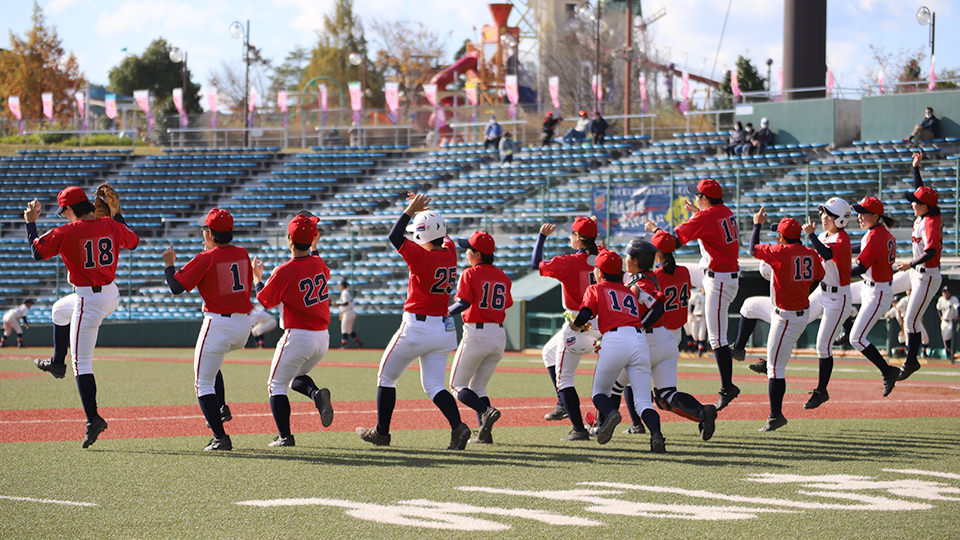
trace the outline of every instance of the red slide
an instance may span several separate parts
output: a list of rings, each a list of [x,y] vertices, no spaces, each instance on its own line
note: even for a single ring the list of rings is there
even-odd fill
[[[432,84],[436,84],[439,90],[443,90],[449,84],[460,74],[476,70],[477,66],[478,51],[472,51],[457,60],[452,64],[435,74],[429,81]]]

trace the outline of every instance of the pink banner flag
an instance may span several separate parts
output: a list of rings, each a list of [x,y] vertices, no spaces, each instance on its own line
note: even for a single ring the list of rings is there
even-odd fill
[[[934,56],[931,56],[930,69],[929,78],[928,91],[932,91],[935,89],[936,81],[935,65],[934,60]]]
[[[515,105],[519,102],[518,80],[516,75],[507,75],[505,78],[505,88],[507,99],[511,104]]]
[[[689,74],[687,71],[683,71],[682,74],[681,95],[683,99],[681,103],[681,111],[685,112],[690,109],[690,93]]]
[[[150,114],[149,97],[149,90],[135,90],[133,93],[134,100],[142,111],[146,114]]]
[[[395,125],[397,122],[397,113],[399,106],[399,84],[396,82],[386,82],[384,90],[386,103],[389,117]]]
[[[645,74],[641,74],[639,78],[640,89],[641,103],[641,112],[645,115],[648,111],[648,105],[646,79]]]
[[[321,83],[318,88],[320,95],[319,99],[321,111],[325,113],[328,109],[328,94],[327,87]]]
[[[476,107],[479,101],[478,91],[477,86],[475,82],[469,82],[465,84],[465,91],[468,102],[473,106]]]
[[[885,91],[885,79],[883,70],[881,69],[878,74],[878,79],[879,93],[884,95]]]
[[[549,91],[551,99],[554,109],[560,109],[559,94],[559,76],[552,76],[548,79]]]
[[[739,102],[741,95],[738,79],[738,75],[736,69],[731,70],[731,89],[732,91],[734,104],[740,103]]]
[[[85,113],[86,109],[85,95],[82,91],[77,91],[74,95],[77,107],[79,117],[81,118],[81,122],[82,130],[86,132],[87,126],[87,122]]]
[[[255,110],[257,98],[257,92],[255,87],[250,87],[250,94],[248,102],[248,112],[252,114]]]
[[[42,102],[43,115],[52,121],[54,112],[53,109],[53,93],[46,92],[41,94]]]
[[[591,80],[591,88],[594,94],[598,100],[602,101],[604,94],[603,90],[602,77],[594,75]]]
[[[281,112],[286,113],[288,110],[287,98],[287,94],[285,90],[278,91],[277,102],[278,107]]]
[[[436,107],[437,105],[437,84],[424,84],[423,89],[425,96],[430,105]]]
[[[358,112],[362,110],[362,88],[360,82],[355,81],[348,83],[349,94],[350,96],[351,108],[354,112]]]
[[[172,99],[177,111],[181,116],[185,115],[183,99],[183,93],[182,88],[177,87],[172,90]]]
[[[833,73],[832,68],[828,68],[827,72],[826,89],[826,96],[831,97],[833,93],[833,90],[835,82]]]
[[[435,127],[438,131],[447,125],[445,110],[441,107],[437,107],[434,114],[435,120]]]
[[[19,96],[8,96],[8,107],[11,113],[16,119],[21,120],[22,118],[22,112],[20,106],[20,100]]]
[[[118,113],[116,98],[116,94],[108,93],[105,96],[105,113],[107,117],[113,119],[117,117]]]

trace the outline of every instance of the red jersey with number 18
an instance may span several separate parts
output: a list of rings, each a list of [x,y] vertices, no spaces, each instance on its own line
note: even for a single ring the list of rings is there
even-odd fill
[[[675,234],[681,246],[692,240],[698,240],[703,260],[708,268],[715,272],[735,272],[739,271],[738,262],[739,245],[737,224],[733,212],[725,205],[719,204],[697,212],[686,222],[675,228]]]
[[[896,246],[895,239],[890,231],[885,226],[879,225],[869,230],[861,240],[861,251],[856,260],[860,264],[868,270],[863,274],[865,279],[875,282],[891,282],[894,273],[893,266],[896,256]]]
[[[135,249],[139,241],[138,236],[125,225],[111,218],[104,217],[76,221],[54,228],[35,240],[33,245],[43,259],[49,259],[59,253],[68,271],[68,279],[73,286],[101,286],[114,282],[120,249]]]
[[[638,305],[637,298],[631,290],[621,283],[604,281],[588,287],[584,295],[581,307],[589,309],[597,318],[599,330],[603,334],[610,330],[624,326],[641,327],[641,314]]]
[[[818,255],[815,251],[800,244],[759,244],[753,248],[753,255],[757,258],[768,263],[773,271],[773,278],[772,283],[774,304],[781,309],[793,311],[800,311],[809,308],[809,295],[811,285],[824,277],[825,272]]]
[[[330,271],[321,257],[310,255],[289,260],[274,270],[261,291],[257,295],[257,299],[267,310],[283,303],[283,329],[300,329],[318,331],[327,330],[330,321],[329,294],[328,286]]]
[[[174,274],[176,279],[187,292],[197,286],[204,303],[202,311],[221,314],[248,313],[254,308],[250,299],[252,287],[252,269],[247,251],[242,247],[231,245],[225,245],[201,252]]]
[[[470,303],[469,307],[464,311],[462,317],[465,323],[503,323],[505,316],[505,310],[513,305],[511,293],[511,280],[498,268],[489,264],[479,264],[467,269],[461,274],[457,289],[456,298]]]
[[[404,305],[404,312],[429,316],[447,316],[450,294],[455,290],[457,278],[457,257],[455,243],[447,236],[441,248],[429,251],[412,241],[405,239],[398,251],[409,267],[408,295]]]
[[[686,324],[688,316],[688,307],[691,285],[689,270],[684,266],[677,265],[673,274],[669,274],[660,267],[654,270],[658,285],[664,301],[664,314],[655,326],[664,326],[670,330],[677,330]]]

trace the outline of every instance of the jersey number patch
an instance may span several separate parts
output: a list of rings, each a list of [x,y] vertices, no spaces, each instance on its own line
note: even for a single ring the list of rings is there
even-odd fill
[[[793,277],[794,281],[808,281],[813,279],[814,272],[813,271],[813,261],[811,257],[806,256],[804,257],[798,257],[794,259],[794,267],[795,273]]]
[[[665,296],[664,305],[664,311],[673,311],[682,308],[687,309],[689,302],[689,289],[687,284],[685,284],[679,289],[675,286],[668,287],[663,291]]]
[[[111,237],[103,237],[96,240],[96,252],[94,251],[94,240],[87,240],[83,245],[85,256],[84,268],[93,268],[97,266],[109,266],[113,264],[114,260],[112,241]]]
[[[725,243],[729,244],[737,241],[738,231],[735,218],[732,216],[721,221],[721,227],[724,233],[725,239]]]
[[[233,281],[232,286],[232,292],[238,292],[244,290],[244,287],[242,283],[240,278],[239,265],[238,263],[234,263],[230,265],[229,269]]]
[[[889,255],[889,262],[892,266],[895,262],[896,256],[895,242],[891,239],[887,241],[887,248]]]
[[[305,307],[310,307],[314,305],[327,300],[329,296],[327,285],[327,277],[323,274],[318,274],[311,278],[305,278],[299,282],[299,290],[305,292],[303,299]]]
[[[492,298],[490,294],[491,288],[491,282],[484,282],[482,286],[482,297],[477,307],[484,309],[491,308],[497,310],[504,310],[506,302],[506,285],[499,282],[493,283],[492,292]]]
[[[618,312],[622,312],[625,308],[632,316],[637,316],[639,313],[637,304],[635,298],[632,294],[625,295],[621,298],[618,297],[617,291],[613,290],[609,290],[608,292],[611,299],[611,309]]]
[[[430,292],[434,294],[451,294],[455,288],[457,275],[456,267],[441,267],[436,269],[434,278],[438,280],[431,287]]]

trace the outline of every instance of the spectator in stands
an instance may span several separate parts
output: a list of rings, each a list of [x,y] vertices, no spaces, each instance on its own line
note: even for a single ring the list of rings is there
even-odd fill
[[[553,141],[557,124],[563,120],[563,118],[554,115],[552,111],[551,112],[547,112],[544,118],[542,126],[542,133],[541,146],[549,146]]]
[[[743,136],[743,141],[736,149],[736,154],[741,156],[748,155],[751,147],[751,141],[755,130],[752,123],[748,122],[746,125]]]
[[[432,129],[427,132],[425,139],[425,146],[428,148],[437,148],[439,144],[439,137],[436,131]],[[486,143],[485,148],[486,150]]]
[[[771,144],[773,140],[773,134],[769,127],[769,122],[767,118],[762,118],[761,120],[760,129],[753,133],[749,141],[749,146],[748,150],[750,155],[760,155],[764,152],[765,148]]]
[[[484,149],[487,150],[492,146],[495,150],[499,148],[500,143],[503,132],[502,126],[496,120],[495,116],[491,115],[490,120],[485,130],[485,136]]]
[[[590,128],[591,121],[585,110],[580,110],[578,113],[578,118],[576,121],[576,125],[565,134],[563,138],[564,142],[570,144],[585,140],[586,135]]]
[[[914,130],[908,138],[901,139],[903,142],[920,143],[933,139],[938,126],[938,120],[931,107],[926,107],[924,117],[920,124],[915,125]]]
[[[350,147],[360,147],[360,134],[359,130],[356,125],[349,127],[348,134],[348,138]]]
[[[609,126],[599,110],[595,110],[594,113],[594,118],[590,125],[590,129],[593,136],[593,145],[599,145],[603,144],[606,132]]]
[[[513,161],[513,155],[516,148],[516,144],[512,137],[512,133],[508,132],[502,137],[499,147],[500,163],[507,163]]]
[[[744,143],[745,133],[742,123],[736,120],[734,128],[730,133],[728,140],[728,144],[725,149],[727,157],[733,157],[733,155],[739,155],[738,152],[740,146]]]

